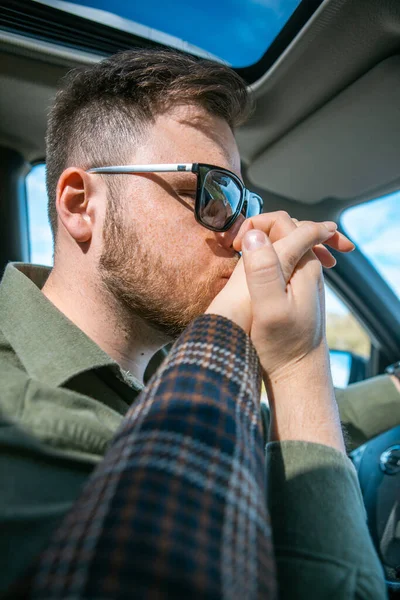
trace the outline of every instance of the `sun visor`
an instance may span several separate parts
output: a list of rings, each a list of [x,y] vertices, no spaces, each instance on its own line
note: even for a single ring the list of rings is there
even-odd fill
[[[365,194],[400,177],[400,56],[394,56],[382,62],[258,156],[248,170],[247,175],[252,184],[281,195],[309,204],[316,203],[329,196],[344,199],[351,198]]]

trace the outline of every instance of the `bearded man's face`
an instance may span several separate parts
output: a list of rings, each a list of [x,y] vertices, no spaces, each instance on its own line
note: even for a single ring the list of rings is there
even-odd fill
[[[109,196],[103,231],[103,244],[99,265],[100,276],[103,283],[124,309],[139,315],[173,338],[177,336],[193,319],[205,311],[215,296],[225,285],[238,261],[238,254],[232,249],[232,243],[241,223],[239,219],[228,232],[218,233],[206,229],[196,222],[194,215],[194,201],[197,181],[195,174],[183,172],[109,176],[119,178],[109,189]],[[211,116],[202,109],[182,106],[158,117],[142,144],[133,155],[131,164],[189,163],[202,162],[226,168],[240,175],[240,157],[231,129],[225,121]]]

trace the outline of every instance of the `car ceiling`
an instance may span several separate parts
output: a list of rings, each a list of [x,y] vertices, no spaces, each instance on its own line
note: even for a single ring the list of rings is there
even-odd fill
[[[396,160],[400,153],[400,3],[396,0],[326,0],[272,68],[251,87],[256,101],[255,111],[250,121],[237,132],[245,179],[263,195],[269,209],[283,208],[302,218],[306,216],[331,218],[344,207],[400,187],[400,174]],[[98,60],[98,56],[23,37],[0,29],[0,144],[18,150],[29,163],[45,159],[44,138],[47,112],[55,93],[58,81],[70,68]]]

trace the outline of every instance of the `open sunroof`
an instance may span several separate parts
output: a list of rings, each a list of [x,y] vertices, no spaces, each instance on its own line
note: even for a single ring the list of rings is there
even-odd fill
[[[160,43],[186,50],[194,54],[209,55],[224,61],[237,68],[247,67],[258,62],[278,36],[300,4],[302,0],[174,0],[170,2],[163,0],[130,1],[122,0],[38,0],[42,3],[121,30]]]

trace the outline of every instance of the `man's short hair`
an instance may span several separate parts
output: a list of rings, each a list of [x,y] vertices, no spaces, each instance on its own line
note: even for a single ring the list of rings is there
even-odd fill
[[[232,129],[246,120],[250,109],[250,102],[245,83],[234,71],[225,65],[170,50],[135,49],[114,55],[92,66],[72,70],[64,79],[49,116],[46,143],[47,187],[49,202],[49,217],[54,236],[57,228],[56,195],[57,182],[62,172],[69,166],[78,166],[85,169],[95,166],[123,163],[132,155],[132,145],[138,142],[155,118],[175,105],[186,104],[202,107],[212,115],[224,119]]]

